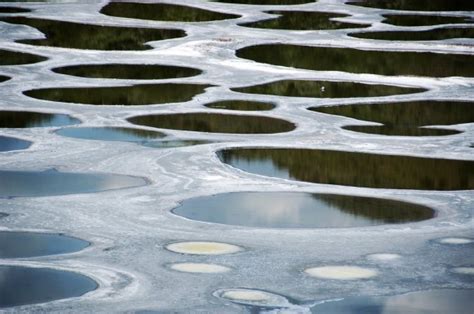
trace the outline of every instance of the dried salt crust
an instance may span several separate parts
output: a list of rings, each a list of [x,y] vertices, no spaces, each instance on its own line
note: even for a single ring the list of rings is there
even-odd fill
[[[257,302],[268,301],[273,298],[272,297],[271,295],[262,291],[246,289],[230,289],[232,290],[228,290],[221,294],[221,297],[231,300],[242,301],[250,301]]]
[[[229,254],[237,252],[243,250],[239,247],[231,244],[217,242],[193,241],[188,242],[181,242],[169,244],[166,248],[173,252],[186,254],[203,255],[214,255]]]
[[[456,267],[458,268],[454,268],[453,270],[455,273],[467,275],[474,275],[474,267]]]
[[[325,266],[321,267],[308,268],[304,271],[310,276],[325,279],[348,280],[366,279],[374,277],[378,275],[378,273],[376,270],[354,266]]]
[[[368,259],[379,261],[392,261],[398,259],[402,257],[398,254],[388,253],[375,253],[377,254],[372,254],[367,256]]]
[[[462,238],[453,237],[449,238],[444,238],[439,240],[438,242],[444,244],[469,244],[474,242],[474,240],[467,238]]]
[[[266,307],[279,308],[279,314],[284,312],[280,312],[281,309],[289,309],[290,307],[295,310],[290,313],[300,313],[302,308],[290,302],[286,297],[276,294],[269,292],[256,289],[236,288],[230,289],[221,289],[214,292],[213,295],[217,297],[225,299],[237,304],[255,306]],[[298,308],[298,311],[295,309]]]
[[[224,273],[230,271],[230,268],[223,266],[214,264],[196,263],[177,263],[171,265],[170,268],[177,271],[191,273],[203,273],[207,274],[218,273]]]

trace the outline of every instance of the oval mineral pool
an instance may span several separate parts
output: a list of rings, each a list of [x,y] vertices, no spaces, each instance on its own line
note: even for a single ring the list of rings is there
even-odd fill
[[[264,303],[268,303],[274,298],[273,294],[263,291],[259,290],[247,289],[224,289],[215,293],[221,298],[223,298],[235,302],[253,303],[255,302]]]
[[[105,50],[143,50],[152,49],[152,47],[146,44],[148,42],[176,38],[183,37],[187,34],[182,30],[174,29],[144,28],[122,27],[85,24],[53,20],[24,17],[1,17],[0,21],[14,24],[27,25],[37,29],[41,32],[46,35],[46,38],[38,39],[18,40],[17,42],[34,45],[82,49]],[[76,34],[76,36],[71,36],[71,34]]]
[[[233,303],[246,306],[251,313],[261,313],[269,311],[273,313],[273,311],[280,313],[287,313],[283,310],[288,309],[289,313],[301,313],[297,310],[303,309],[297,306],[290,300],[284,296],[280,295],[274,293],[256,289],[238,288],[232,288],[228,289],[219,289],[212,294],[216,297],[224,299]]]
[[[143,142],[147,142],[156,139],[165,137],[166,135],[160,132],[133,128],[121,127],[80,127],[78,128],[64,128],[57,131],[56,133],[62,136],[81,139],[109,141]]]
[[[321,71],[338,71],[354,73],[367,73],[385,75],[407,75],[437,77],[458,76],[474,77],[474,56],[466,54],[451,54],[426,52],[396,51],[365,50],[350,48],[316,47],[281,44],[267,44],[244,47],[236,51],[237,57],[264,63],[283,66]],[[369,33],[357,33],[364,35]]]
[[[220,265],[213,264],[197,263],[176,263],[171,265],[170,264],[170,268],[177,271],[182,272],[190,273],[213,274],[224,273],[230,271],[230,268]]]
[[[390,135],[417,136],[446,135],[461,133],[460,131],[447,129],[425,127],[431,125],[453,125],[474,122],[474,103],[468,102],[440,101],[415,101],[412,102],[365,104],[327,106],[308,108],[312,111],[344,116],[361,120],[382,123],[384,126],[344,126],[345,129],[366,133]]]
[[[227,14],[214,11],[206,10],[191,6],[179,5],[164,3],[144,3],[122,2],[113,2],[108,4],[101,9],[100,13],[107,15],[121,17],[149,20],[167,21],[190,22],[202,22],[237,18],[241,16],[231,14]]]
[[[0,234],[0,258],[23,258],[40,256],[62,254],[79,251],[90,245],[90,243],[80,239],[58,234],[41,233],[31,232],[6,232],[2,231]]]
[[[466,238],[454,237],[450,237],[448,238],[443,238],[438,240],[438,242],[444,244],[457,245],[461,245],[474,243],[474,239]]]
[[[396,10],[421,11],[474,11],[474,2],[467,0],[418,0],[414,1],[398,0],[389,0],[391,1],[383,0],[351,0],[346,3],[348,4],[367,7]]]
[[[0,265],[0,294],[0,307],[2,308],[32,304],[48,302],[63,299],[81,296],[91,291],[95,290],[98,286],[96,282],[90,278],[73,272],[63,271],[47,268],[35,268],[16,266],[10,266]]]
[[[24,13],[31,12],[31,10],[23,8],[13,7],[2,7],[4,6],[0,7],[0,13]],[[14,0],[13,2],[15,2]]]
[[[373,269],[354,266],[324,266],[320,267],[309,268],[305,270],[305,273],[312,277],[324,279],[343,280],[351,280],[368,279],[374,277],[378,275],[377,271]]]
[[[315,2],[317,0],[213,0],[211,1],[218,2],[228,3],[239,4],[262,5],[293,5],[309,3]]]
[[[138,85],[115,87],[81,87],[59,88],[53,88],[30,90],[23,93],[26,95],[38,99],[60,102],[84,104],[97,105],[121,105],[125,106],[163,104],[168,103],[186,102],[190,100],[195,96],[204,92],[211,85],[191,84],[166,83],[164,84],[154,84]]]
[[[467,24],[474,23],[473,19],[463,16],[450,16],[428,15],[423,15],[415,14],[411,15],[407,14],[400,15],[394,14],[383,15],[384,19],[384,23],[390,24],[398,26],[426,26],[448,24]]]
[[[232,289],[234,290],[229,290],[222,293],[221,297],[232,300],[241,301],[255,301],[259,302],[271,300],[271,296],[266,293],[262,291],[246,289]]]
[[[311,313],[339,314],[360,313],[419,313],[442,314],[450,313],[463,314],[471,314],[474,307],[474,290],[462,289],[440,289],[438,290],[431,290],[412,292],[406,294],[387,296],[361,297],[351,297],[345,298],[340,301],[333,301],[319,302],[311,308]]]
[[[371,254],[366,257],[370,260],[382,262],[389,262],[397,260],[401,258],[402,257],[398,254],[390,253],[374,253],[376,254]]]
[[[381,188],[431,190],[467,190],[474,189],[474,160],[458,160],[392,155],[388,155],[354,152],[308,149],[274,148],[250,148],[240,149],[236,148],[219,151],[218,155],[221,161],[239,169],[252,173],[273,177],[319,183],[362,187]]]
[[[42,113],[38,112],[18,111],[0,111],[0,128],[22,128],[45,127],[56,127],[63,126],[72,125],[80,123],[78,119],[70,117],[69,115],[63,114]]]
[[[213,142],[205,140],[185,140],[187,139],[181,140],[177,139],[175,140],[151,141],[145,142],[140,143],[141,145],[153,148],[174,148],[190,146],[209,144]]]
[[[235,88],[230,90],[243,93],[260,94],[299,97],[332,98],[373,97],[385,96],[401,94],[417,93],[426,91],[425,89],[417,88],[400,87],[396,86],[368,84],[349,82],[313,81],[291,80],[283,80],[259,85]]]
[[[60,172],[53,170],[39,172],[31,171],[8,171],[0,170],[0,198],[15,197],[27,197],[50,196],[85,193],[91,193],[112,190],[143,186],[147,184],[146,180],[142,178],[123,175],[105,174],[74,173]]]
[[[457,130],[437,128],[421,127],[400,126],[382,125],[384,126],[372,125],[368,126],[360,125],[349,125],[342,127],[343,129],[356,132],[370,134],[374,134],[394,136],[442,136],[453,135],[458,134],[463,132]]]
[[[137,80],[148,80],[163,79],[178,78],[194,76],[201,74],[203,72],[197,69],[185,67],[163,65],[151,64],[88,64],[84,65],[80,65],[61,67],[52,69],[55,73],[65,74],[74,76],[94,78],[132,79]]]
[[[4,152],[8,151],[17,150],[27,149],[32,143],[28,141],[15,138],[12,137],[0,136],[0,152]]]
[[[216,109],[236,110],[245,111],[266,111],[275,108],[275,104],[264,102],[251,101],[237,100],[228,100],[226,101],[219,101],[205,104],[206,107]]]
[[[216,255],[229,254],[238,252],[242,250],[240,247],[231,244],[218,242],[198,241],[190,241],[188,242],[178,242],[167,245],[166,248],[170,251],[177,253],[197,255]]]
[[[433,30],[415,31],[398,31],[364,32],[352,33],[348,35],[356,38],[395,41],[430,41],[461,38],[474,38],[474,28],[456,27],[450,27],[448,28],[438,28]],[[452,76],[473,76],[472,67],[467,68],[469,69],[464,69],[460,68],[461,72],[457,75],[453,71]],[[448,54],[453,59],[457,59],[461,61],[460,55]],[[447,70],[452,72],[452,68]]]
[[[474,267],[455,267],[457,268],[453,268],[452,271],[458,274],[473,276],[474,276]]]
[[[261,21],[239,24],[241,26],[257,28],[272,29],[304,30],[326,30],[333,29],[356,28],[368,27],[371,24],[360,24],[341,22],[332,19],[337,18],[350,17],[350,15],[322,12],[298,11],[265,11],[265,13],[279,15],[279,17],[268,19]]]
[[[194,220],[232,225],[236,225],[260,228],[320,228],[359,227],[395,223],[404,223],[431,219],[434,215],[434,211],[427,207],[410,203],[384,199],[328,194],[316,194],[292,192],[238,192],[199,197],[186,200],[178,207],[173,209],[173,213]]]
[[[218,114],[204,113],[185,113],[181,114],[148,115],[132,117],[127,120],[135,124],[158,128],[183,130],[212,133],[257,134],[290,132],[295,129],[295,125],[288,121],[275,118],[261,116],[239,115]]]
[[[7,65],[15,65],[28,64],[35,63],[47,60],[47,58],[45,57],[40,56],[32,54],[15,51],[0,49],[0,66]]]
[[[172,139],[163,139],[167,135],[161,132],[125,127],[82,127],[78,128],[66,128],[56,131],[56,133],[62,136],[73,138],[90,140],[111,141],[120,141],[137,143],[141,145],[153,148],[169,148],[191,146],[211,143],[210,141],[202,140]]]

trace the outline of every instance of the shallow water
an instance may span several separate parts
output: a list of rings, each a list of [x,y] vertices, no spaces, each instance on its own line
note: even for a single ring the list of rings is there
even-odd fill
[[[54,88],[40,89],[25,91],[24,94],[34,98],[59,102],[74,103],[96,105],[116,105],[129,106],[148,105],[168,103],[185,102],[190,100],[195,96],[204,92],[209,85],[190,84],[166,83],[164,84],[156,84],[138,85],[118,87],[86,87]]]
[[[104,174],[72,173],[61,172],[53,170],[39,172],[29,171],[8,171],[0,170],[0,198],[23,197],[53,196],[71,194],[99,192],[103,191],[143,186],[148,183],[142,178],[122,175]]]
[[[247,111],[262,111],[271,110],[276,107],[272,103],[258,102],[254,101],[232,100],[226,101],[219,101],[211,103],[205,104],[205,107],[216,109],[236,110]]]
[[[144,3],[118,2],[112,2],[103,7],[100,12],[106,15],[147,20],[170,21],[193,22],[199,22],[212,21],[226,19],[238,18],[239,16],[235,15],[200,9],[196,7],[178,5],[163,3],[154,3],[150,4]]]
[[[460,38],[474,38],[474,28],[459,28],[440,28],[432,30],[420,31],[397,31],[375,32],[369,32],[351,33],[350,36],[358,38],[369,39],[399,41],[429,41]],[[472,69],[465,69],[471,74],[468,74],[460,68],[459,73],[460,76],[472,76]],[[449,55],[453,58],[459,58],[459,56]]]
[[[328,30],[333,29],[356,28],[360,28],[370,26],[367,24],[357,24],[353,23],[339,22],[332,19],[337,18],[347,17],[348,15],[323,12],[292,11],[266,11],[266,13],[278,15],[280,16],[278,17],[262,21],[239,24],[241,26],[258,28],[273,29],[305,30]]]
[[[63,126],[72,125],[80,123],[78,119],[70,117],[69,115],[63,114],[55,114],[35,112],[21,111],[0,111],[0,128],[22,128],[45,127],[56,127]]]
[[[328,302],[315,306],[311,308],[311,313],[348,314],[364,313],[369,314],[396,313],[420,313],[443,314],[447,313],[466,314],[470,314],[474,305],[474,290],[448,289],[420,291],[400,295],[376,297],[354,297],[345,299],[341,301],[336,301]]]
[[[22,8],[12,7],[0,7],[0,13],[24,13],[31,12],[31,10]]]
[[[412,292],[404,294],[383,296],[366,296],[342,298],[337,298],[325,300],[311,301],[301,301],[271,292],[262,290],[239,288],[234,289],[222,289],[215,292],[215,296],[245,307],[248,312],[253,313],[317,313],[340,314],[357,314],[361,313],[368,314],[423,313],[442,314],[447,313],[466,314],[470,314],[473,303],[472,298],[474,290],[466,289],[446,289],[424,290]],[[358,267],[353,267],[354,271]],[[344,283],[348,284],[346,280]]]
[[[378,188],[435,190],[461,190],[474,189],[474,161],[441,159],[390,155],[382,155],[354,152],[308,149],[262,148],[253,148],[251,149],[229,149],[218,152],[219,158],[225,163],[247,172],[273,177],[318,183]]]
[[[138,28],[126,27],[119,27],[83,24],[76,23],[35,18],[19,17],[5,17],[0,20],[8,23],[32,26],[45,34],[46,39],[38,39],[18,40],[17,42],[33,45],[70,48],[82,49],[105,50],[145,50],[153,48],[145,43],[148,42],[182,37],[186,36],[184,30],[172,29]],[[75,33],[75,37],[70,35]]]
[[[15,65],[35,63],[47,60],[47,58],[37,55],[21,52],[10,50],[0,49],[0,66],[5,65]]]
[[[308,3],[315,2],[315,0],[211,0],[214,2],[232,3],[237,4],[242,4],[261,5],[290,5],[303,4]]]
[[[78,128],[64,128],[57,131],[56,133],[60,135],[73,138],[84,139],[108,141],[115,141],[138,142],[144,142],[165,137],[166,135],[160,132],[132,128],[118,127],[82,127]]]
[[[209,141],[199,140],[194,140],[164,139],[167,135],[160,132],[140,129],[121,127],[90,127],[88,128],[83,127],[79,128],[64,128],[57,131],[56,133],[63,136],[80,139],[107,141],[119,141],[139,143],[141,145],[154,148],[170,148],[206,144],[210,143]]]
[[[440,101],[419,101],[417,102],[385,103],[330,106],[314,107],[309,110],[330,114],[340,115],[361,120],[377,122],[385,125],[381,126],[353,126],[355,125],[344,126],[345,129],[367,133],[413,136],[447,135],[461,133],[459,131],[442,128],[420,128],[420,126],[437,125],[453,125],[474,122],[474,103],[466,102]]]
[[[80,239],[58,234],[39,233],[29,232],[0,232],[0,258],[24,258],[40,256],[52,255],[70,253],[82,250],[91,244],[88,242]]]
[[[52,70],[57,73],[70,75],[74,76],[94,78],[110,78],[123,79],[146,80],[163,79],[187,77],[199,75],[203,72],[197,69],[164,65],[146,64],[95,64],[91,65],[80,65],[56,68]]]
[[[0,152],[10,151],[14,150],[18,150],[27,149],[32,143],[28,141],[6,136],[0,136]]]
[[[347,82],[315,81],[289,80],[284,80],[265,84],[236,88],[232,88],[233,91],[244,93],[277,95],[281,96],[304,97],[327,98],[365,97],[373,97],[394,95],[401,94],[417,93],[425,91],[424,89],[392,86],[388,85],[375,85],[359,83]]]
[[[188,113],[184,114],[148,115],[134,117],[127,119],[134,124],[166,129],[173,129],[214,133],[234,133],[243,134],[247,133],[252,134],[289,132],[295,129],[295,125],[289,121],[274,118],[259,116],[203,113]]]
[[[343,129],[356,132],[370,134],[375,134],[393,136],[442,136],[453,135],[458,134],[463,132],[461,131],[448,129],[423,127],[409,126],[385,125],[380,126],[376,125],[348,125],[342,127]]]
[[[299,68],[321,71],[342,71],[354,73],[369,73],[385,75],[406,75],[439,77],[454,76],[474,76],[474,56],[458,54],[459,55],[421,52],[364,50],[348,48],[313,47],[280,44],[250,46],[237,50],[236,55],[239,57],[264,63]],[[351,35],[361,37],[368,33],[357,33]],[[408,40],[409,36],[400,33],[400,37]],[[392,34],[396,32],[385,32]],[[333,97],[337,97],[336,93]]]
[[[162,149],[160,148],[174,148],[190,146],[201,145],[213,143],[213,142],[205,140],[188,140],[184,139],[186,140],[171,140],[155,141],[151,141],[143,143],[140,144],[147,147]]]
[[[376,8],[398,10],[421,11],[474,11],[474,3],[468,0],[419,0],[415,1],[395,0],[386,1],[386,0],[351,0],[345,3],[361,6],[372,7]]]
[[[427,15],[415,15],[417,14],[409,15],[408,14],[404,15],[389,14],[383,15],[384,19],[384,23],[390,24],[398,26],[425,26],[447,24],[469,24],[474,23],[474,20],[471,18],[459,16],[449,16]]]
[[[372,226],[382,224],[414,222],[432,218],[434,214],[433,210],[424,206],[383,199],[338,195],[280,192],[239,192],[199,197],[186,200],[177,208],[173,209],[173,213],[193,220],[231,225],[235,225],[259,228],[327,228]]]
[[[47,268],[34,268],[14,266],[6,266],[2,265],[0,268],[0,278],[3,278],[0,282],[0,308],[30,304],[47,302],[56,300],[81,296],[97,288],[97,283],[93,280],[85,276],[76,273],[56,270]]]

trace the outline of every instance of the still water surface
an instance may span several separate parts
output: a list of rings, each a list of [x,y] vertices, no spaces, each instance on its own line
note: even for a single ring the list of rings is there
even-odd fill
[[[433,217],[434,211],[428,207],[404,202],[384,199],[339,195],[284,192],[238,192],[199,197],[183,201],[181,205],[172,211],[176,214],[194,220],[216,223],[262,228],[321,228],[360,227],[394,223],[402,223],[425,220]]]
[[[307,149],[275,148],[251,148],[239,149],[225,149],[217,153],[220,158],[225,163],[247,172],[273,177],[317,183],[376,188],[432,190],[474,190],[474,161],[442,159],[432,158],[376,154],[342,151]]]

